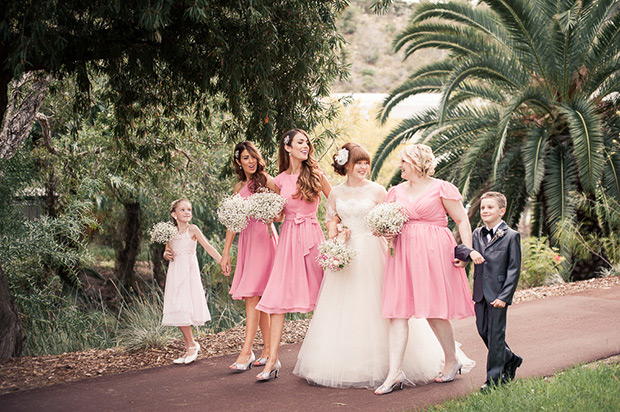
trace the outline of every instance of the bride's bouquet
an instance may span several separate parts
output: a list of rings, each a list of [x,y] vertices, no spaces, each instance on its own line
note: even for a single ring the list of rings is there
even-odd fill
[[[403,226],[409,219],[407,212],[403,205],[395,202],[377,204],[368,214],[366,218],[366,224],[375,236],[395,235],[400,234]],[[391,240],[389,243],[390,256],[394,256],[394,250]]]
[[[248,223],[248,217],[246,204],[246,200],[239,195],[233,195],[225,198],[221,203],[217,211],[218,220],[231,232],[240,232],[244,230]]]
[[[347,267],[351,264],[356,255],[356,251],[350,247],[346,246],[342,240],[338,238],[334,238],[321,243],[318,248],[318,252],[317,261],[324,270],[329,269],[333,271],[338,271]]]
[[[178,234],[178,229],[173,223],[169,222],[159,222],[152,227],[149,232],[151,243],[167,244],[174,236]]]
[[[246,209],[248,216],[261,221],[267,225],[271,236],[271,224],[280,214],[284,208],[286,202],[285,198],[267,189],[262,189],[247,198],[246,203]]]

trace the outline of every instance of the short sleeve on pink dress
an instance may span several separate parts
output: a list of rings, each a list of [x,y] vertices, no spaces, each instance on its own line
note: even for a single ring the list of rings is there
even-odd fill
[[[282,187],[282,183],[283,175],[281,174],[279,174],[273,178],[274,183],[280,190]]]
[[[393,186],[393,187],[389,189],[385,198],[384,202],[394,202],[396,199],[396,190],[397,186]]]
[[[442,181],[439,190],[439,197],[450,200],[461,200],[462,197],[458,189],[455,185],[451,183],[446,181]]]

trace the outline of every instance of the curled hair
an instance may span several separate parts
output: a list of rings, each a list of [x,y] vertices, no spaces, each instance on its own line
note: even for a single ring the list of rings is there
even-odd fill
[[[297,183],[298,190],[293,196],[293,198],[301,198],[310,203],[314,202],[322,190],[320,182],[321,178],[317,161],[313,158],[314,148],[308,135],[304,130],[298,129],[294,129],[285,133],[280,140],[278,158],[279,173],[286,171],[290,165],[289,153],[285,150],[285,146],[290,146],[297,134],[300,134],[306,138],[309,147],[308,158],[301,163],[301,171]]]
[[[342,165],[338,164],[336,160],[337,153],[333,155],[333,160],[332,166],[337,174],[344,176],[347,174],[347,170],[350,165],[354,165],[360,161],[368,161],[370,164],[370,156],[367,150],[362,146],[356,143],[348,142],[343,145],[341,149],[346,149],[348,152],[348,159],[346,163]]]
[[[267,178],[265,174],[265,162],[260,152],[253,143],[246,141],[236,144],[234,151],[234,167],[239,181],[246,181],[246,175],[240,163],[241,161],[241,155],[245,150],[256,160],[257,164],[255,172],[252,175],[248,184],[251,182],[253,184],[248,187],[251,193],[255,193],[266,186],[267,182]]]
[[[175,212],[179,204],[184,201],[190,204],[191,206],[191,202],[187,199],[185,198],[181,198],[172,202],[170,208],[170,213]],[[178,226],[176,219],[173,218],[171,219],[175,226],[179,227]]]
[[[480,198],[481,202],[484,199],[492,199],[496,201],[500,209],[508,207],[507,206],[507,200],[504,194],[503,194],[499,192],[492,191],[488,191],[490,192],[485,192]]]
[[[411,164],[416,172],[422,177],[428,177],[434,174],[437,161],[430,147],[423,144],[412,144],[406,146],[399,154],[401,160]]]

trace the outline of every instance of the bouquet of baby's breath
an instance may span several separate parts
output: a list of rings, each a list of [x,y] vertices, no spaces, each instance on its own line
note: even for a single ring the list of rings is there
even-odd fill
[[[178,234],[178,230],[176,226],[171,222],[159,222],[152,227],[149,232],[151,243],[167,244],[174,236]]]
[[[271,234],[271,224],[280,214],[285,206],[286,200],[285,198],[264,188],[249,196],[246,201],[248,216],[267,224]]]
[[[356,255],[356,251],[353,249],[347,246],[340,239],[336,238],[325,241],[318,246],[318,252],[317,261],[324,270],[329,269],[333,271],[338,271],[347,267],[351,264]]]
[[[368,214],[366,218],[366,224],[375,236],[395,235],[400,234],[403,226],[409,219],[407,212],[403,205],[395,202],[377,204]],[[390,255],[394,257],[394,252],[391,240],[389,243]]]
[[[271,224],[280,214],[284,208],[286,202],[285,198],[265,188],[261,188],[259,191],[249,196],[246,202],[248,216],[261,221],[267,225],[270,235],[273,236]]]
[[[233,195],[225,198],[221,203],[217,211],[218,220],[231,232],[241,232],[248,225],[248,217],[247,213],[246,200],[239,195]]]

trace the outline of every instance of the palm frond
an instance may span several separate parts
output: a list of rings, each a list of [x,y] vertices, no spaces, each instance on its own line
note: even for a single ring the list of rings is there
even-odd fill
[[[606,194],[614,199],[618,202],[620,202],[620,154],[617,148],[607,148],[604,150],[605,162],[603,176],[603,185]]]
[[[543,128],[535,127],[530,129],[526,143],[523,149],[523,160],[525,167],[525,182],[528,195],[535,196],[539,191],[545,172],[545,153],[548,141],[547,129]]]
[[[574,206],[571,197],[571,192],[576,190],[577,172],[571,159],[570,149],[558,144],[548,154],[546,160],[547,168],[543,186],[545,199],[545,213],[549,227],[550,234],[554,235],[557,224],[563,219],[572,219],[574,214]]]
[[[591,102],[583,99],[577,99],[567,104],[563,105],[558,108],[561,113],[566,117],[574,146],[574,155],[576,159],[579,171],[581,185],[584,190],[594,193],[602,175],[604,164],[604,159],[602,151],[603,147],[603,140],[601,128],[601,122],[595,108]]]
[[[371,179],[375,180],[384,162],[389,155],[398,145],[411,138],[420,130],[431,127],[437,123],[436,118],[436,109],[428,109],[400,123],[396,128],[392,130],[379,146],[373,158],[373,167],[371,173]]]
[[[620,11],[616,11],[614,15],[605,19],[602,23],[600,30],[596,32],[594,37],[591,41],[591,46],[586,54],[585,59],[586,64],[589,70],[596,71],[600,65],[604,64],[606,60],[617,55],[620,50]]]

